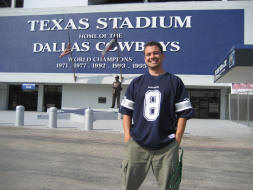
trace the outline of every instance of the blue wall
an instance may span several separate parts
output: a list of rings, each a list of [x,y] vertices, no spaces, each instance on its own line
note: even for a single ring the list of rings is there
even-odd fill
[[[118,51],[114,51],[108,52],[105,56],[105,60],[101,59],[101,51],[104,47],[105,43],[109,42],[114,32],[113,27],[117,27],[118,39],[121,49],[120,54],[123,73],[141,73],[145,72],[143,55],[143,44],[148,41],[159,41],[166,46],[165,51],[166,61],[163,65],[167,71],[176,74],[189,74],[212,75],[217,65],[221,62],[228,51],[234,44],[243,44],[244,40],[244,10],[189,10],[185,11],[149,11],[127,12],[95,13],[70,14],[52,15],[18,16],[0,17],[0,72],[21,72],[56,73],[68,73],[72,72],[72,63],[70,54],[63,57],[59,58],[60,53],[65,47],[68,40],[68,34],[67,29],[69,29],[71,44],[73,51],[72,55],[75,60],[76,68],[76,72],[83,73],[120,73],[117,64]],[[127,45],[130,49],[122,48]]]

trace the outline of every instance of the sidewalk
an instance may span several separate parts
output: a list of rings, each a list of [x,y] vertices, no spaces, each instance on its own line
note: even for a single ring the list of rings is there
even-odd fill
[[[221,137],[238,138],[241,136],[253,138],[253,127],[249,127],[232,121],[226,120],[204,119],[191,119],[187,122],[187,126],[185,131],[185,135],[197,136],[208,137]],[[118,119],[117,110],[111,109],[106,110],[94,110],[95,120],[93,124],[93,131],[110,132],[123,133],[122,120]],[[67,113],[58,114],[57,128],[62,129],[83,130],[84,126],[84,116],[79,114]],[[48,117],[46,112],[37,112],[25,111],[24,127],[33,128],[48,128]],[[15,111],[0,111],[0,125],[5,126],[11,126],[15,125]]]

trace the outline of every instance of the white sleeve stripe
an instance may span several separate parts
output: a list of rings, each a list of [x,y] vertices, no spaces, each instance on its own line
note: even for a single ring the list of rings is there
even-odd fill
[[[122,100],[121,106],[125,107],[129,109],[134,110],[134,102],[125,98]]]
[[[183,101],[175,104],[175,105],[176,110],[174,111],[179,112],[187,109],[191,109],[192,108],[191,103],[190,101],[186,100],[187,101]]]

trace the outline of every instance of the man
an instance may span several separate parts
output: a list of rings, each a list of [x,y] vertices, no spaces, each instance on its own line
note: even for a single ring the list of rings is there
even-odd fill
[[[112,87],[113,88],[112,95],[112,104],[111,108],[114,108],[115,107],[115,103],[117,100],[117,108],[121,107],[120,106],[120,94],[122,89],[121,84],[121,82],[119,80],[119,76],[117,76],[119,75],[115,76],[115,82],[113,82]]]
[[[181,79],[176,76],[166,72],[163,68],[163,62],[165,57],[161,45],[156,42],[148,42],[144,47],[144,59],[149,72],[134,79],[130,84],[127,90],[121,105],[121,112],[123,116],[124,139],[126,146],[127,154],[122,164],[122,174],[123,180],[122,189],[127,190],[138,190],[145,178],[151,166],[158,183],[160,190],[169,190],[171,186],[170,181],[178,165],[179,159],[178,152],[185,128],[187,119],[192,118],[193,110],[187,92]],[[180,189],[178,185],[172,189]]]

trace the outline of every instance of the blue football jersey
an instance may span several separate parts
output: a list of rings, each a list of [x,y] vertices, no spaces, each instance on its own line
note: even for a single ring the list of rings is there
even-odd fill
[[[193,111],[188,94],[181,79],[178,77],[169,73],[166,73],[160,76],[152,76],[149,74],[145,74],[133,79],[126,91],[125,96],[122,101],[120,111],[124,115],[130,115],[133,119],[133,124],[130,130],[131,137],[142,146],[149,148],[159,148],[164,146],[171,142],[175,138],[175,134],[177,125],[177,118],[181,117],[186,118],[191,118],[193,114]]]

